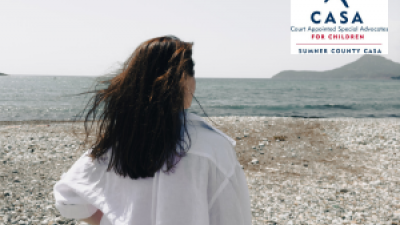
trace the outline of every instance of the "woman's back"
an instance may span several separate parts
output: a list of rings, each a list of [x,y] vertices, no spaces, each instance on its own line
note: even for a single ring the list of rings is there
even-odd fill
[[[81,220],[95,224],[132,225],[251,225],[250,203],[246,180],[233,148],[235,141],[216,129],[206,124],[203,119],[193,114],[189,114],[185,111],[190,107],[196,86],[192,49],[193,43],[184,42],[173,36],[164,36],[151,39],[142,43],[125,63],[118,75],[110,79],[106,88],[87,93],[95,93],[85,119],[86,141],[90,135],[86,124],[92,116],[91,122],[98,121],[94,144],[71,168],[54,187],[56,205],[62,216]]]
[[[169,174],[159,171],[154,176],[135,180],[120,176],[112,171],[106,172],[111,153],[111,149],[102,157],[102,161],[92,161],[87,152],[79,159],[54,187],[54,193],[57,201],[56,205],[62,216],[80,219],[91,216],[99,208],[104,214],[100,225],[112,224],[136,225],[156,225],[161,224],[170,225],[251,225],[250,201],[246,179],[233,148],[236,142],[215,128],[206,124],[203,119],[193,114],[187,114],[188,130],[192,143],[185,157],[182,157],[176,165],[175,170]]]

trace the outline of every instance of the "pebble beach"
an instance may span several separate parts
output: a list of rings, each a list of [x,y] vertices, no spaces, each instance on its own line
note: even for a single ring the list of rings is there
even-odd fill
[[[236,149],[237,157],[246,175],[250,194],[253,219],[253,225],[261,224],[400,224],[400,166],[398,152],[400,155],[400,118],[315,118],[311,119],[287,117],[211,117],[206,120],[236,140]],[[53,186],[70,167],[83,153],[83,122],[14,121],[0,123],[0,224],[85,224],[77,221],[61,217],[54,205]]]

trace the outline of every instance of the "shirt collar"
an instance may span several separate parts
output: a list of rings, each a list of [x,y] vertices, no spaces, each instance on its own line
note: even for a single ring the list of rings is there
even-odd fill
[[[205,123],[205,125],[209,126],[210,128],[224,137],[234,146],[236,145],[236,141],[227,135],[225,134],[221,131],[213,126],[209,124],[201,117],[197,115],[192,113],[188,113],[186,109],[185,111],[186,119],[189,121],[199,121]]]
[[[187,113],[185,110],[187,120],[196,121],[201,121],[205,122],[205,120],[199,116],[195,114],[191,113]]]

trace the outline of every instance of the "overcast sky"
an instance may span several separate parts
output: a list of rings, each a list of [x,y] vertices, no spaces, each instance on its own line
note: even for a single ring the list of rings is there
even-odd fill
[[[124,62],[141,42],[154,37],[170,34],[174,35],[185,41],[194,42],[193,57],[196,63],[196,77],[251,78],[269,78],[283,70],[330,70],[358,59],[362,55],[290,55],[290,0],[274,0],[218,1],[198,0],[194,1],[172,0],[164,1],[96,0],[0,0],[0,73],[27,75],[73,75],[94,76],[103,75],[117,68],[118,62]],[[383,56],[400,63],[400,0],[389,0],[389,54]]]

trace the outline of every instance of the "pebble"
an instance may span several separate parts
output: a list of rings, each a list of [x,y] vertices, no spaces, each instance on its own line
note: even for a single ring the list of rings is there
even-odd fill
[[[253,224],[396,224],[400,221],[400,165],[399,161],[400,149],[400,120],[395,118],[366,119],[344,118],[310,119],[271,117],[213,117],[216,127],[232,137],[236,137],[238,158],[248,183],[253,219]],[[63,172],[64,174],[83,152],[77,149],[84,143],[68,132],[72,123],[53,123],[49,126],[32,124],[0,125],[0,217],[0,224],[86,224],[62,217],[54,206],[53,186]],[[286,136],[285,140],[275,140],[273,136]],[[77,128],[83,130],[82,124],[76,123]]]

